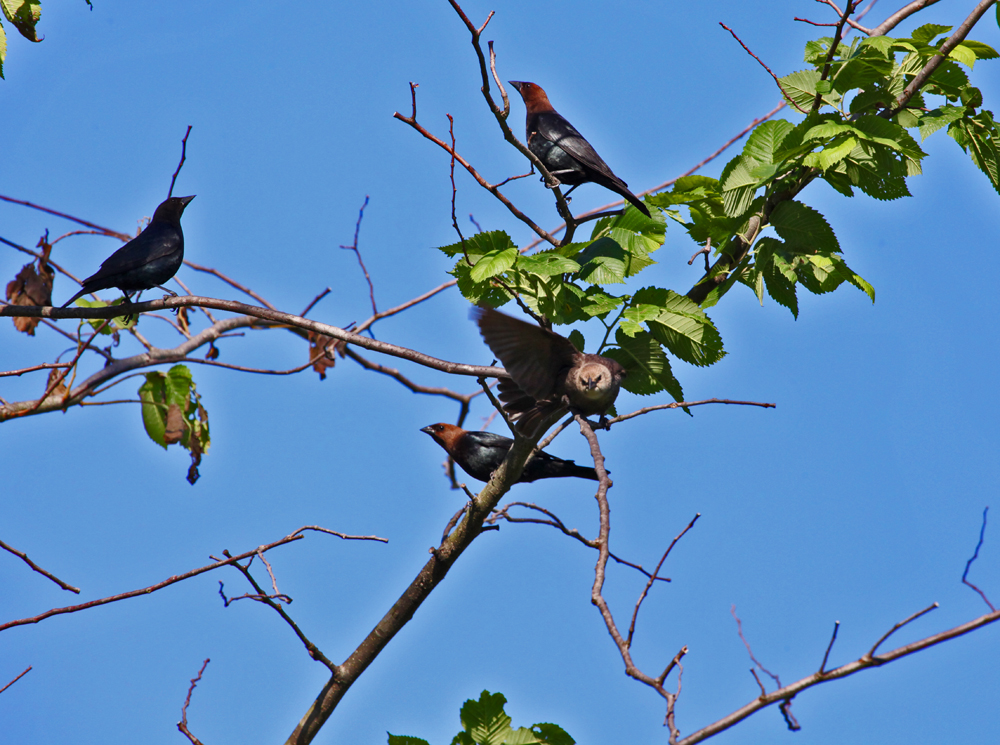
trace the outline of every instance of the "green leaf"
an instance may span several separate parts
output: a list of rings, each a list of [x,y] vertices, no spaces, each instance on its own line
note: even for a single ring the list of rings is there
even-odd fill
[[[460,715],[463,728],[469,733],[475,743],[482,745],[502,745],[511,730],[510,724],[512,720],[504,711],[505,697],[500,693],[492,694],[484,690],[481,695],[479,701],[467,700],[461,708]]]
[[[795,250],[806,251],[836,252],[840,250],[838,241],[832,229],[823,216],[816,210],[798,201],[791,200],[779,203],[772,213],[770,220],[777,233]]]
[[[857,140],[853,137],[849,137],[839,143],[823,149],[819,154],[819,161],[818,165],[820,169],[825,171],[840,162],[850,154],[857,145]]]
[[[462,256],[467,252],[470,258],[497,252],[516,247],[509,236],[505,231],[491,231],[474,234],[465,240],[463,252],[463,243],[460,242],[437,248],[449,257]]]
[[[580,331],[576,329],[573,329],[568,336],[569,341],[570,341],[578,352],[585,352],[585,341],[584,337]]]
[[[516,266],[517,270],[544,276],[552,276],[564,274],[572,274],[578,272],[581,267],[577,262],[553,252],[541,252],[530,255],[523,255],[518,258]]]
[[[965,111],[964,107],[952,106],[947,105],[930,111],[919,118],[919,129],[922,139],[925,139],[940,128],[944,127],[961,118]]]
[[[972,69],[976,60],[976,55],[974,51],[960,43],[953,48],[948,54],[949,58],[961,63]]]
[[[634,336],[628,336],[619,329],[616,333],[616,342],[619,347],[603,350],[602,355],[617,360],[628,372],[621,385],[628,391],[637,395],[649,395],[665,390],[677,401],[684,401],[682,387],[672,373],[669,361],[660,343],[648,332],[644,331]]]
[[[516,248],[509,248],[505,249],[490,251],[479,258],[470,269],[470,278],[475,282],[482,282],[504,272],[513,266],[518,257],[518,252]]]
[[[585,281],[594,284],[623,283],[632,257],[616,242],[610,238],[604,237],[595,241],[578,254],[577,258],[581,266],[578,276]]]
[[[697,366],[708,366],[720,360],[725,354],[721,337],[711,320],[698,305],[688,298],[668,290],[665,296],[649,287],[636,293],[635,301],[640,303],[651,300],[662,308],[655,319],[649,320],[646,324],[653,336],[678,358]]]
[[[575,745],[575,740],[558,725],[550,723],[538,723],[531,726],[540,742],[550,745]]]
[[[1000,57],[1000,54],[992,47],[986,44],[977,41],[965,40],[960,43],[960,46],[966,47],[975,54],[976,59],[983,60],[994,59]]]
[[[793,265],[800,283],[813,294],[824,294],[835,290],[845,279],[834,262],[833,257],[821,255],[806,255],[797,257]]]
[[[521,727],[510,731],[504,741],[503,745],[538,745],[545,742],[540,740],[532,730],[528,728]]]
[[[916,29],[912,32],[911,37],[914,41],[924,44],[930,44],[934,38],[951,30],[953,27],[937,24],[926,24]]]
[[[458,287],[463,296],[475,305],[484,303],[493,307],[498,307],[509,300],[511,296],[506,290],[489,280],[478,282],[472,279],[471,272],[473,268],[469,266],[463,257],[458,260],[454,268],[449,273],[456,277]]]
[[[6,33],[1,23],[0,26],[0,79],[4,79],[3,70],[3,64],[6,60],[7,46]]]
[[[123,316],[118,316],[110,319],[110,323],[106,323],[106,319],[86,319],[91,326],[102,335],[111,335],[121,330],[126,330],[134,328],[138,321],[138,316],[132,316],[126,324]],[[99,308],[123,304],[125,300],[124,296],[110,303],[103,301],[91,301],[84,298],[79,298],[74,302],[78,306],[88,308]]]
[[[863,38],[860,48],[872,48],[878,52],[881,56],[887,56],[891,50],[894,42],[894,38],[883,36]]]
[[[789,100],[803,109],[810,109],[817,93],[816,86],[822,76],[818,70],[812,69],[792,73],[780,79],[781,87],[785,95]]]
[[[39,42],[42,40],[37,35],[35,27],[40,19],[41,9],[39,0],[0,0],[0,6],[4,15],[24,37],[33,42]]]
[[[772,164],[777,162],[776,156],[784,139],[794,127],[790,122],[782,119],[764,121],[754,129],[744,148],[743,155],[759,164]]]
[[[835,268],[845,280],[865,293],[874,305],[875,300],[875,291],[873,286],[848,267],[838,255],[831,257]]]
[[[798,307],[795,286],[797,278],[793,270],[784,257],[784,245],[779,241],[770,237],[763,237],[755,244],[754,255],[756,266],[762,276],[769,295],[779,304],[789,309],[796,320],[798,315]]]
[[[388,745],[429,745],[428,741],[419,738],[408,736],[399,736],[388,733]]]
[[[749,172],[753,164],[748,164],[744,156],[740,155],[733,159],[727,164],[720,177],[725,214],[731,217],[738,217],[743,215],[749,208],[752,203],[759,184],[758,179]]]

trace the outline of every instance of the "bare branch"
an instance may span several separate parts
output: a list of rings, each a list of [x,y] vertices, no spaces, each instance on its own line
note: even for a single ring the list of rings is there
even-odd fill
[[[0,547],[20,558],[34,571],[41,574],[55,583],[63,589],[78,594],[80,593],[80,589],[68,584],[42,568],[29,559],[26,553],[17,550],[0,540]]]
[[[911,2],[889,17],[880,25],[872,29],[869,33],[870,36],[881,36],[886,34],[909,16],[925,8],[938,2],[940,0],[917,0]]]
[[[835,623],[829,644],[826,650],[819,670],[819,674],[823,674],[828,660],[829,655],[836,640],[840,623],[839,621],[835,621]]]
[[[20,674],[12,680],[2,688],[0,688],[0,694],[1,694],[13,685],[25,675],[33,669],[33,666],[29,666]]]
[[[984,510],[979,540],[973,555],[967,562],[965,569],[962,576],[962,583],[968,586],[978,593],[991,610],[996,610],[993,605],[981,589],[967,580],[967,576],[972,564],[978,557],[979,551],[983,543],[985,531],[987,523],[987,515],[989,507],[987,506]]]
[[[926,608],[912,615],[900,622],[896,624],[878,640],[875,644],[869,651],[866,656],[870,658],[874,657],[876,651],[880,645],[899,629],[911,622],[931,611],[939,607],[939,604],[936,602]]]
[[[733,37],[744,49],[750,55],[769,73],[774,80],[777,86],[789,103],[802,113],[807,114],[808,112],[797,104],[785,90],[780,81],[777,77],[765,63],[745,45],[732,29],[720,22],[719,25],[729,32]]]
[[[613,418],[608,421],[608,425],[634,418],[641,415],[655,411],[667,409],[675,409],[710,404],[721,404],[755,406],[765,408],[776,408],[776,403],[771,403],[733,400],[713,398],[699,401],[689,402],[676,402],[646,407],[627,414],[621,415]]]
[[[199,681],[200,681],[205,670],[211,659],[206,658],[196,677],[190,680],[190,685],[182,710],[182,719],[177,725],[179,731],[185,735],[193,745],[203,745],[189,730],[187,722],[187,709],[190,704],[193,691]]]
[[[0,195],[0,200],[21,205],[63,218],[70,221],[86,226],[106,235],[118,238],[124,242],[130,241],[134,236],[119,232],[61,212],[26,201]]]
[[[374,290],[372,281],[360,253],[358,246],[359,232],[364,215],[364,211],[369,202],[369,195],[366,195],[364,202],[359,211],[359,215],[356,224],[353,243],[350,245],[340,245],[341,249],[349,250],[354,252],[361,268],[369,288],[373,314],[377,315],[378,313],[374,296]],[[327,288],[327,292],[331,291]]]
[[[188,138],[192,128],[192,125],[188,125],[186,132],[182,140],[182,151],[179,163],[171,179],[170,187],[168,193],[168,199],[172,196],[172,192],[177,178],[186,160],[186,146]]]

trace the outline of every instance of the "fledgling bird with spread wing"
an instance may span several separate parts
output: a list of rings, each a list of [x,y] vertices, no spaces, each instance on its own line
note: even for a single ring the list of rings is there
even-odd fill
[[[478,307],[472,311],[484,340],[511,377],[498,382],[498,394],[506,412],[512,415],[517,430],[529,437],[534,435],[543,421],[566,410],[567,404],[586,416],[598,414],[603,416],[615,401],[627,371],[615,360],[598,355],[579,352],[568,339],[548,329],[520,320],[486,307]]]
[[[425,426],[420,431],[429,434],[469,476],[481,481],[489,481],[492,474],[501,464],[514,443],[510,438],[484,431],[467,431],[455,425],[444,423],[439,423]],[[517,483],[527,483],[546,478],[576,477],[598,481],[595,469],[576,465],[574,461],[561,459],[539,450],[529,459]]]
[[[610,168],[578,130],[563,117],[555,111],[544,90],[534,82],[508,81],[521,95],[526,108],[526,137],[529,150],[540,159],[550,173],[562,183],[571,186],[566,195],[579,185],[586,182],[596,183],[622,196],[648,217],[650,213],[646,205],[628,189],[627,184],[612,172]]]
[[[67,307],[81,296],[104,289],[117,288],[126,296],[126,300],[131,304],[131,294],[154,288],[170,280],[182,265],[184,253],[184,241],[180,220],[185,208],[195,196],[170,197],[158,206],[149,224],[140,234],[113,253],[94,275],[84,280],[82,288],[61,307]]]

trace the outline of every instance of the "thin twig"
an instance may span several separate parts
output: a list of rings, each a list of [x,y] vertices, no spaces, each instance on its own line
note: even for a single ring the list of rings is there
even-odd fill
[[[719,21],[719,25],[729,32],[733,37],[744,49],[750,55],[771,75],[779,89],[788,101],[801,113],[808,114],[807,110],[801,108],[791,97],[784,88],[777,77],[765,63],[745,45],[739,37],[727,26],[723,23]]]
[[[186,146],[189,135],[193,125],[188,125],[186,132],[182,140],[182,151],[179,163],[172,177],[168,194],[168,199],[172,196],[172,192],[177,178],[186,159]]]
[[[721,404],[755,406],[765,408],[776,408],[776,403],[771,403],[733,400],[712,398],[704,400],[689,402],[676,402],[646,407],[627,414],[621,415],[613,418],[608,421],[609,425],[636,417],[654,411],[668,409],[676,409],[709,404]]]
[[[10,371],[4,371],[0,372],[0,377],[19,376],[30,372],[47,369],[65,368],[71,366],[71,363],[44,363],[26,368]]]
[[[1,694],[13,685],[25,675],[33,669],[33,666],[30,666],[26,669],[2,688],[0,688],[0,694]]]
[[[34,563],[25,553],[13,548],[4,542],[0,540],[0,547],[20,558],[34,571],[41,574],[55,583],[65,590],[78,594],[80,593],[80,589],[68,584]]]
[[[878,647],[899,629],[929,612],[939,607],[939,603],[936,602],[926,608],[912,615],[900,622],[896,624],[877,641],[867,654],[866,657],[873,658]]]
[[[986,604],[990,607],[991,611],[996,609],[984,593],[975,585],[967,581],[967,576],[972,564],[978,557],[979,551],[983,543],[985,531],[987,523],[987,515],[989,507],[987,506],[984,510],[979,540],[973,555],[967,562],[965,569],[962,576],[962,582],[979,594]]]
[[[119,232],[67,214],[26,201],[0,195],[0,200],[24,206],[54,215],[68,220],[97,230],[106,235],[118,238],[124,242],[130,241],[134,236]]]
[[[826,650],[819,670],[819,674],[823,674],[831,651],[837,637],[840,623],[839,621],[835,621],[835,623],[829,644]]]
[[[189,731],[187,721],[187,709],[190,704],[193,691],[199,681],[200,681],[205,670],[211,659],[206,658],[196,677],[190,680],[190,685],[182,710],[182,719],[177,725],[179,731],[185,735],[193,745],[202,745],[200,741]]]
[[[355,229],[353,245],[340,245],[340,249],[350,250],[354,252],[364,275],[370,291],[370,298],[373,314],[377,315],[378,313],[374,296],[374,291],[373,284],[368,271],[363,261],[358,247],[359,233],[365,210],[369,202],[369,195],[366,195],[364,202],[360,209]],[[328,287],[327,292],[330,291]]]

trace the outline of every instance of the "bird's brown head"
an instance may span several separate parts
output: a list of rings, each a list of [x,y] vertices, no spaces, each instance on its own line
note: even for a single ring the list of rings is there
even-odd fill
[[[154,213],[153,221],[167,221],[178,222],[188,204],[194,199],[196,195],[191,195],[184,197],[170,197],[159,205]]]
[[[536,84],[531,82],[517,81],[507,81],[517,89],[524,101],[527,110],[531,113],[554,110],[544,90]]]
[[[461,427],[446,423],[437,423],[423,427],[420,431],[430,435],[441,446],[450,453],[457,441],[465,432]]]

